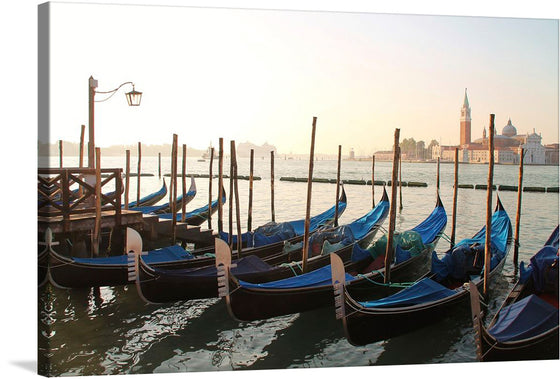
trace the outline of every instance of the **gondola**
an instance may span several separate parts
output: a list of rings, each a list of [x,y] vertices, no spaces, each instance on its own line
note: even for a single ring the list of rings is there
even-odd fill
[[[160,214],[169,213],[171,209],[169,201],[162,205],[156,205],[148,206],[134,207],[134,211],[139,211],[145,214]],[[182,209],[182,200],[186,206],[196,196],[197,190],[195,180],[191,175],[191,183],[189,189],[186,193],[183,200],[183,195],[178,196],[176,200],[178,210]]]
[[[242,233],[242,247],[258,247],[285,240],[288,237],[303,236],[304,232],[304,218],[297,220],[279,223],[271,222],[261,226],[253,230]],[[311,217],[309,229],[312,232],[325,225],[325,219],[334,219],[336,211],[334,207],[321,214]],[[342,191],[341,192],[338,210],[339,217],[343,214],[346,208],[347,202],[346,194],[343,185],[341,184]],[[223,231],[219,231],[219,237],[223,240],[237,247],[237,235],[231,235]]]
[[[335,256],[331,255],[332,281],[334,285],[336,318],[342,319],[344,329],[347,340],[354,345],[364,345],[404,334],[436,322],[461,304],[468,306],[469,291],[467,283],[471,281],[477,286],[483,286],[483,267],[486,227],[483,227],[473,238],[463,240],[445,253],[441,261],[434,250],[432,254],[432,262],[430,271],[405,288],[389,296],[365,301],[354,299],[346,287],[346,276],[342,262]],[[498,197],[497,205],[492,218],[491,231],[491,259],[489,279],[501,272],[512,241],[512,233],[511,222]]]
[[[555,359],[559,358],[559,318],[558,306],[559,302],[558,285],[559,242],[558,237],[559,230],[558,225],[545,244],[531,259],[527,270],[523,261],[520,266],[520,278],[506,298],[500,308],[487,327],[484,327],[480,311],[479,294],[477,289],[474,285],[471,297],[471,307],[475,332],[475,339],[477,346],[477,358],[481,361],[509,361]]]
[[[308,259],[309,272],[296,276],[295,270],[279,280],[265,282],[247,281],[236,277],[233,271],[223,270],[226,278],[222,280],[230,286],[223,293],[230,313],[236,320],[247,321],[269,318],[333,305],[330,260],[329,256],[338,256],[345,264],[348,270],[353,273],[352,279],[348,278],[350,288],[355,289],[379,287],[375,282],[382,282],[384,273],[384,260],[385,248],[382,248],[385,236],[372,244],[371,251],[364,248],[363,241],[371,244],[371,240],[360,240],[339,249],[335,249],[324,255]],[[426,263],[428,257],[444,230],[447,222],[447,216],[438,194],[435,208],[425,220],[410,231],[402,233],[396,260],[391,265],[391,270],[395,277],[412,279],[408,276],[415,274],[422,262]],[[388,198],[385,205],[388,213]],[[405,239],[409,238],[407,246]]]
[[[86,258],[66,257],[49,248],[48,276],[50,282],[57,287],[64,288],[121,285],[128,284],[128,263],[126,255],[120,255],[105,257]],[[186,265],[192,266],[196,255],[214,252],[205,247],[199,251],[189,252],[177,245],[173,245],[151,251],[145,258],[147,262],[156,266],[165,267],[182,267]],[[206,219],[208,206],[207,206],[186,214],[187,221],[202,223]],[[205,259],[206,264],[212,264],[214,259],[209,257]],[[226,198],[225,191],[222,187],[222,200],[225,204]],[[212,205],[212,213],[217,209],[217,200]]]
[[[128,272],[129,268],[126,254],[110,257],[86,258],[74,258],[63,256],[50,246],[49,251],[49,258],[48,279],[54,286],[65,288],[122,285],[133,282],[135,278],[129,279]],[[203,248],[188,252],[177,246],[173,246],[164,250],[151,251],[143,258],[151,267],[177,269],[202,267],[215,265],[214,248]],[[235,256],[241,257],[253,255],[261,257],[276,256],[282,254],[284,240],[266,246],[244,249],[241,253],[234,251]],[[323,213],[322,224],[329,224],[333,222],[331,215],[333,207]],[[291,241],[296,241],[299,237],[294,237]],[[339,206],[342,206],[343,202],[339,200]]]
[[[176,220],[191,225],[198,226],[208,220],[208,218],[218,210],[219,203],[218,200],[213,200],[210,206],[206,205],[192,211],[185,213],[185,218],[183,222],[183,217],[182,213],[178,208],[176,215]],[[158,214],[158,217],[164,219],[173,219],[173,213],[164,213],[162,214]],[[222,204],[226,204],[226,196],[225,191],[222,187]]]
[[[131,210],[134,210],[134,208],[141,207],[150,206],[155,204],[165,197],[167,193],[167,186],[164,177],[162,187],[157,191],[141,198],[137,201],[130,202],[127,207]]]
[[[126,285],[135,279],[129,279],[128,259],[127,255],[121,255],[105,257],[88,258],[66,257],[56,252],[53,248],[54,243],[47,243],[48,255],[48,264],[46,277],[51,284],[59,288],[76,288],[106,286]],[[154,250],[146,253],[144,259],[152,265],[164,267],[177,265],[192,260],[195,256],[178,245],[170,246]]]
[[[215,266],[191,268],[178,270],[152,267],[145,262],[143,257],[139,257],[139,261],[136,266],[138,290],[144,300],[151,303],[159,303],[203,298],[218,297],[217,271]],[[279,279],[291,275],[293,268],[286,264],[295,256],[301,259],[301,248],[296,250],[261,258],[254,255],[248,255],[234,261],[235,268],[231,269],[234,274],[246,280],[268,280]],[[389,206],[385,190],[383,198],[373,210],[353,224],[356,231],[365,237],[373,235],[381,225],[387,214]],[[229,262],[231,262],[231,252],[228,247],[227,252]],[[222,251],[221,258],[217,260],[217,264],[224,259]],[[347,201],[345,195],[340,200]],[[217,257],[220,252],[216,249]]]

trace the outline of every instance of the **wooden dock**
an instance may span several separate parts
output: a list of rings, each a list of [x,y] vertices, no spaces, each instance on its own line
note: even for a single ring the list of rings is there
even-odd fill
[[[121,169],[101,169],[104,179],[93,184],[85,178],[96,175],[95,169],[79,168],[67,168],[53,169],[39,169],[38,176],[38,232],[40,236],[44,234],[48,228],[60,238],[69,238],[80,234],[93,236],[94,230],[116,230],[121,232],[129,226],[141,233],[146,242],[146,246],[157,245],[157,240],[166,240],[175,233],[176,239],[184,243],[191,243],[198,247],[213,246],[215,235],[212,230],[177,222],[173,226],[173,220],[161,219],[156,215],[145,215],[138,211],[122,209],[121,196],[123,190]],[[100,187],[110,187],[112,182],[115,191],[103,194]],[[77,184],[81,190],[77,193],[71,191],[70,187]],[[100,200],[95,193],[101,193]]]

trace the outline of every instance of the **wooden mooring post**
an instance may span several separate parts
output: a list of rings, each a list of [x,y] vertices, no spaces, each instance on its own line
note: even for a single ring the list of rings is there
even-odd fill
[[[315,133],[316,135],[316,123],[317,117],[313,117],[312,128],[311,142],[310,153],[309,166],[307,188],[306,215],[304,225],[303,252],[302,250],[302,270],[304,273],[307,272],[307,264],[309,248],[309,238],[310,216],[311,203],[312,185],[312,181],[314,161]],[[338,199],[336,201],[338,204]]]
[[[218,231],[221,232],[223,231],[223,203],[222,199],[223,177],[223,138],[219,138],[219,145],[218,168]]]
[[[95,257],[99,256],[100,231],[101,221],[101,159],[101,155],[100,148],[96,147],[95,150],[96,159],[95,160],[95,173],[96,177],[95,188],[95,218],[94,229],[92,235],[92,248],[93,256]]]
[[[185,222],[186,212],[186,205],[185,201],[187,192],[187,163],[186,165],[187,159],[187,148],[186,144],[182,144],[182,187],[181,206],[182,222]]]
[[[271,151],[271,201],[271,222],[275,222],[274,192],[274,151]]]
[[[517,198],[516,221],[515,227],[514,248],[513,260],[515,271],[517,271],[518,267],[519,240],[520,226],[520,222],[522,199],[523,170],[525,152],[523,148],[519,148],[519,153],[520,158],[519,167],[518,189]]]
[[[209,174],[209,182],[208,209],[208,229],[212,229],[212,214],[211,209],[212,199],[212,195],[213,173],[213,163],[214,151],[214,147],[211,147],[210,150]],[[218,190],[218,195],[220,198],[220,193],[219,195],[220,190]]]
[[[161,179],[161,152],[158,152],[158,178]]]
[[[373,155],[372,158],[372,180],[371,178],[372,186],[372,210],[375,206],[375,165],[375,155]]]
[[[254,149],[250,149],[250,161],[249,184],[249,189],[248,208],[247,231],[251,231],[252,229],[252,214],[253,192],[253,186],[254,164]]]
[[[335,206],[334,227],[338,226],[339,206],[340,181],[341,161],[341,144],[340,146],[339,144],[338,149],[337,169],[336,186]]]
[[[399,212],[402,211],[403,207],[402,198],[402,175],[401,177],[402,171],[402,154],[400,146],[399,147],[398,151],[399,151],[398,157],[399,161],[399,170],[398,168],[399,176]]]
[[[139,202],[140,198],[141,190],[141,142],[138,142],[138,154],[137,173],[137,201],[136,206],[140,206]]]
[[[235,145],[235,141],[231,140],[230,143],[230,164],[229,187],[229,211],[228,216],[229,236],[229,240],[228,242],[231,250],[233,250],[233,202],[234,202],[233,198],[234,194],[233,183],[233,176],[234,172],[233,165],[233,148]]]
[[[124,206],[125,210],[129,210],[129,202],[130,180],[130,150],[127,149],[125,152],[126,157],[125,168],[125,202]]]
[[[82,168],[83,168],[84,151],[84,143],[85,129],[85,125],[82,124],[81,127],[80,139],[79,150],[79,167]]]
[[[59,140],[59,167],[62,168],[63,168],[63,141],[61,140]]]
[[[242,239],[240,214],[239,199],[238,183],[237,179],[238,175],[237,163],[236,152],[235,141],[231,141],[231,149],[232,153],[231,157],[232,165],[233,171],[232,169],[233,174],[230,180],[233,181],[233,187],[235,203],[236,214],[235,215],[236,219],[237,239],[237,255],[239,259],[242,249]]]
[[[171,207],[172,215],[171,231],[172,235],[172,243],[175,244],[176,242],[176,235],[177,213],[177,166],[178,144],[178,138],[177,134],[173,134],[172,156],[171,183],[171,193],[172,199],[170,203]]]
[[[454,165],[454,180],[453,193],[452,216],[451,234],[450,239],[450,247],[453,248],[455,244],[456,232],[457,203],[458,189],[458,163],[459,148],[455,148]],[[439,188],[437,191],[439,197]]]
[[[438,157],[437,160],[437,165],[436,182],[436,188],[438,192],[440,188],[440,157]]]
[[[491,240],[492,200],[492,191],[494,163],[494,130],[495,126],[494,123],[495,115],[490,113],[490,120],[488,141],[489,151],[488,177],[486,205],[486,225],[485,248],[484,273],[484,280],[483,287],[484,285],[483,295],[486,297],[488,293],[490,265],[491,257]]]
[[[391,198],[389,214],[389,225],[385,258],[385,278],[384,280],[385,284],[390,283],[391,265],[393,261],[393,239],[395,227],[396,211],[396,194],[397,188],[395,185],[398,175],[399,149],[400,151],[399,143],[400,129],[396,128],[394,137],[392,175]]]

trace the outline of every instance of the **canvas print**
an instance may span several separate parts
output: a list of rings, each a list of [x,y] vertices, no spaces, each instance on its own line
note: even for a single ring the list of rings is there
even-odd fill
[[[75,3],[52,3],[38,5],[39,109],[37,185],[38,219],[38,374],[45,376],[172,373],[503,361],[558,360],[558,19],[419,15]]]

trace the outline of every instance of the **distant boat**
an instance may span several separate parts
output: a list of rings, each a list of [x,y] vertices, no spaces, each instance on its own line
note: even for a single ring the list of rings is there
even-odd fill
[[[211,150],[212,148],[211,143],[210,145],[207,149],[206,152],[203,153],[202,156],[203,159],[209,159],[211,156]],[[216,151],[214,151],[214,158],[218,158]]]

